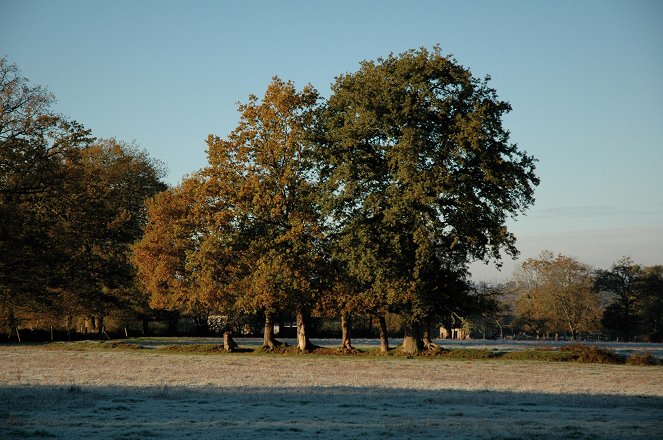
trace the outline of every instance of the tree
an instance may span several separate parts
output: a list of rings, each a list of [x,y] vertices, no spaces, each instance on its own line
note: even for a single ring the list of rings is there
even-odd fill
[[[636,264],[628,257],[624,257],[613,264],[609,270],[597,270],[594,286],[595,291],[605,291],[613,293],[616,297],[614,301],[606,308],[603,319],[603,325],[615,335],[623,340],[629,341],[635,336],[638,325],[638,319],[635,307],[637,299],[637,282],[642,273],[642,267]]]
[[[228,302],[220,285],[214,282],[211,269],[200,264],[200,260],[204,258],[199,255],[203,239],[209,234],[209,220],[204,217],[205,212],[200,209],[204,195],[204,180],[198,173],[184,179],[178,186],[159,193],[147,202],[147,216],[148,220],[143,237],[133,247],[132,260],[136,267],[141,285],[148,292],[150,306],[155,309],[181,312],[194,317],[200,323],[206,323],[209,312],[227,312]]]
[[[440,272],[462,274],[472,259],[500,259],[500,250],[516,256],[515,239],[505,226],[506,219],[524,211],[533,201],[533,187],[539,183],[534,173],[535,160],[509,142],[509,133],[502,127],[502,118],[511,108],[509,104],[498,99],[495,90],[488,86],[488,80],[475,79],[468,70],[436,49],[411,50],[400,55],[361,63],[359,72],[338,76],[324,113],[323,145],[318,156],[326,193],[325,213],[339,238],[336,254],[378,310],[398,312],[402,317],[406,331],[404,350],[416,352],[422,344],[420,325],[429,318],[435,304],[449,299],[436,277]]]
[[[537,336],[541,336],[543,331],[568,331],[574,341],[579,333],[598,330],[601,311],[599,297],[592,289],[592,273],[589,267],[572,258],[561,255],[554,256],[550,251],[544,251],[538,259],[529,259],[524,262],[515,277],[515,288],[520,297],[517,303],[516,313],[519,319],[531,330],[536,332]]]
[[[503,339],[503,322],[508,316],[509,310],[508,305],[503,302],[504,291],[502,286],[496,286],[483,283],[479,283],[471,285],[465,302],[459,312],[463,314],[471,324],[472,329],[479,333],[483,339],[498,336]]]
[[[40,86],[31,86],[14,64],[9,64],[5,58],[0,58],[0,216],[3,220],[0,225],[0,308],[12,332],[18,336],[18,323],[21,317],[51,311],[56,298],[51,288],[51,281],[58,275],[61,268],[61,261],[57,252],[53,252],[53,229],[58,219],[52,215],[52,209],[60,202],[53,196],[56,188],[67,180],[65,162],[78,149],[83,148],[91,143],[90,132],[80,125],[53,114],[50,109],[55,97]]]
[[[66,315],[84,313],[95,317],[96,329],[103,332],[103,317],[112,310],[127,309],[140,304],[136,300],[142,297],[136,286],[135,271],[130,259],[131,245],[142,236],[146,220],[145,200],[167,187],[161,180],[164,174],[161,164],[136,147],[111,139],[99,141],[70,153],[64,165],[67,178],[50,195],[59,201],[51,207],[51,215],[58,219],[52,230],[52,241],[57,244],[54,248],[60,250],[60,259],[63,264],[57,286],[63,298],[62,305]]]
[[[44,120],[55,118],[55,115],[51,112],[50,107],[56,98],[41,85],[30,85],[28,79],[21,76],[19,68],[14,64],[9,63],[5,56],[0,61],[0,139],[4,142],[9,140],[28,139],[35,133],[43,132]],[[31,167],[35,164],[24,163],[24,166]],[[9,165],[3,162],[3,169]]]
[[[286,82],[275,76],[260,102],[256,96],[250,96],[248,103],[240,105],[241,118],[238,126],[225,140],[211,135],[208,140],[210,166],[203,171],[208,181],[208,193],[216,206],[214,217],[222,233],[234,228],[241,230],[243,246],[237,249],[229,268],[244,294],[239,297],[242,307],[248,310],[264,310],[266,318],[265,348],[273,348],[274,340],[269,327],[272,315],[277,308],[293,307],[297,317],[298,345],[300,351],[310,349],[307,319],[315,303],[316,293],[319,289],[321,259],[319,218],[313,182],[311,128],[315,120],[315,110],[319,98],[316,90],[309,86],[298,92],[292,82]]]
[[[540,282],[535,271],[528,270],[523,267],[514,275],[514,279],[510,284],[510,291],[515,298],[514,304],[515,326],[521,328],[528,333],[533,332],[537,338],[544,337],[546,333],[552,330],[548,312],[548,299],[545,297],[544,292],[540,287]]]
[[[201,303],[205,308],[223,303],[250,313],[262,311],[265,315],[264,348],[273,349],[278,343],[274,338],[272,318],[277,310],[292,308],[296,314],[298,325],[298,346],[302,351],[311,348],[306,317],[313,309],[320,287],[321,237],[313,183],[309,126],[313,124],[318,93],[310,85],[298,92],[292,82],[285,82],[275,77],[261,100],[252,95],[247,103],[239,106],[241,117],[237,128],[225,140],[211,134],[208,139],[208,166],[182,188],[154,200],[150,205],[150,225],[144,239],[136,246],[136,262],[146,283],[154,298],[174,298],[182,294],[181,304],[202,298],[201,291],[213,292],[215,301],[211,302],[207,293]],[[156,237],[163,233],[173,237],[173,243],[156,242]],[[185,186],[193,197],[179,195]],[[168,299],[164,304],[172,308],[174,303]],[[180,224],[186,225],[185,229],[177,229]]]
[[[330,260],[329,252],[332,246],[327,240],[322,247],[327,255],[324,267],[325,271],[321,273],[323,277],[325,286],[318,298],[316,311],[319,316],[330,318],[340,317],[341,343],[339,349],[344,352],[354,351],[351,340],[352,321],[354,316],[366,316],[371,306],[363,302],[366,298],[362,296],[353,283],[352,278],[343,272],[343,267]],[[388,351],[388,343],[382,338],[381,343],[381,351],[385,353]],[[386,339],[386,332],[382,336]]]
[[[641,321],[641,334],[645,335],[650,342],[663,342],[663,266],[657,266],[645,267],[639,284],[641,295],[640,307]]]
[[[55,98],[40,86],[32,86],[20,75],[17,66],[8,64],[4,58],[0,61],[0,209],[3,221],[0,225],[0,305],[14,333],[19,318],[45,314],[53,318],[80,312],[105,313],[105,305],[112,303],[116,307],[129,307],[140,296],[135,287],[132,267],[128,258],[129,245],[141,235],[145,219],[144,199],[165,188],[160,180],[163,175],[162,167],[144,152],[115,140],[94,141],[88,130],[79,124],[52,113],[50,107]]]
[[[644,267],[634,263],[630,258],[624,257],[612,265],[611,269],[597,271],[596,280],[594,286],[595,290],[611,293],[613,298],[606,308],[603,315],[603,325],[610,331],[613,336],[623,340],[632,340],[637,337],[642,337],[648,340],[661,340],[661,323],[663,319],[663,278],[661,266]]]

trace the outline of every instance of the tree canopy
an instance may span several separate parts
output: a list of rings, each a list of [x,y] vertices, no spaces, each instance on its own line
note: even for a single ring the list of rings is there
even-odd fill
[[[603,325],[615,337],[625,340],[631,340],[638,335],[645,335],[649,340],[659,341],[663,340],[663,333],[661,327],[663,320],[663,271],[661,266],[644,267],[635,263],[629,257],[624,257],[614,263],[610,269],[597,271],[594,287],[597,291],[607,292],[612,295],[612,299],[607,306],[603,316]]]

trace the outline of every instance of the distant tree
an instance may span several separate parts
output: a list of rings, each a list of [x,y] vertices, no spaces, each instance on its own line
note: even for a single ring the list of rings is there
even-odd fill
[[[399,55],[362,63],[358,72],[339,76],[334,84],[323,118],[323,140],[319,156],[326,197],[325,208],[331,224],[339,236],[336,254],[366,296],[371,298],[376,310],[398,312],[403,319],[405,334],[403,347],[406,352],[417,352],[423,345],[421,326],[428,320],[437,303],[447,301],[443,282],[434,278],[441,272],[462,274],[468,262],[475,259],[500,259],[501,251],[516,255],[515,239],[505,226],[506,219],[523,211],[533,202],[533,187],[539,183],[533,171],[535,160],[509,142],[509,134],[502,126],[502,118],[512,107],[499,99],[486,80],[473,79],[470,71],[436,49],[412,50]]]
[[[541,289],[539,280],[535,278],[535,274],[522,267],[515,275],[514,281],[511,285],[512,291],[516,297],[514,307],[515,326],[523,330],[527,333],[534,333],[537,338],[542,337],[548,332],[552,330],[548,308],[548,298],[545,297],[545,291]]]
[[[644,335],[652,342],[663,342],[663,266],[658,265],[644,268],[639,284],[640,298],[641,332]]]
[[[636,333],[639,324],[636,307],[638,296],[637,288],[638,280],[642,274],[642,267],[636,264],[628,257],[624,257],[612,265],[609,270],[597,270],[594,286],[595,291],[607,291],[615,295],[614,301],[609,304],[603,315],[603,325],[615,335],[623,340],[632,340]]]
[[[569,332],[574,341],[579,333],[598,330],[601,312],[599,296],[592,290],[592,272],[589,267],[572,258],[561,255],[554,256],[551,252],[544,251],[538,259],[529,259],[523,263],[515,278],[514,286],[519,295],[516,311],[518,318],[531,330],[541,337],[542,331]]]
[[[644,267],[634,263],[630,258],[624,257],[618,261],[608,270],[598,270],[594,288],[598,291],[608,292],[613,295],[613,299],[606,308],[603,315],[603,324],[611,333],[615,337],[625,340],[632,340],[638,337],[656,341],[661,340],[661,323],[663,319],[663,269],[659,266]]]
[[[505,294],[503,286],[487,284],[488,283],[478,283],[472,285],[469,293],[467,297],[466,304],[460,312],[471,321],[475,331],[480,334],[483,339],[496,337],[503,338],[503,329],[505,319],[509,316],[510,312],[509,306],[502,300]]]

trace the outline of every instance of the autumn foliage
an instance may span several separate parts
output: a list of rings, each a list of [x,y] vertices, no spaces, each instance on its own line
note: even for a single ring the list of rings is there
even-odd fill
[[[372,314],[383,325],[386,313],[401,315],[406,330],[405,351],[414,352],[422,349],[429,325],[463,304],[462,297],[467,296],[466,267],[473,259],[500,259],[500,250],[516,255],[515,240],[504,225],[507,218],[517,215],[533,202],[533,187],[539,182],[534,174],[534,159],[510,143],[500,120],[510,108],[484,80],[474,79],[469,71],[436,49],[412,51],[362,64],[358,72],[337,77],[330,99],[324,102],[310,85],[298,92],[293,83],[274,78],[262,98],[251,95],[247,103],[239,105],[240,122],[226,138],[208,136],[208,166],[148,203],[147,233],[134,248],[134,261],[153,305],[193,313],[264,313],[266,321],[264,347],[273,349],[277,344],[269,327],[275,312],[288,309],[297,316],[299,350],[310,348],[307,319],[312,313],[341,316],[344,327],[344,348],[351,349],[348,326],[350,314]]]

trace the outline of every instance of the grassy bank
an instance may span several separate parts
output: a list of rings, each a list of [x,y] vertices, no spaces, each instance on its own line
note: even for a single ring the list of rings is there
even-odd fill
[[[525,350],[509,351],[485,349],[463,348],[426,350],[415,356],[403,353],[399,347],[392,348],[387,354],[380,353],[379,348],[357,349],[349,351],[326,347],[317,347],[305,353],[301,353],[296,347],[283,346],[271,351],[265,351],[258,347],[241,346],[232,353],[226,352],[222,344],[179,344],[149,348],[135,342],[111,341],[85,341],[69,343],[52,343],[45,346],[52,349],[95,350],[145,350],[163,353],[223,355],[231,354],[271,356],[342,356],[374,358],[379,357],[433,358],[453,360],[497,360],[559,362],[641,365],[646,366],[663,366],[663,360],[657,358],[648,353],[635,353],[628,356],[622,356],[610,349],[587,345],[578,344],[555,348],[543,347]]]

